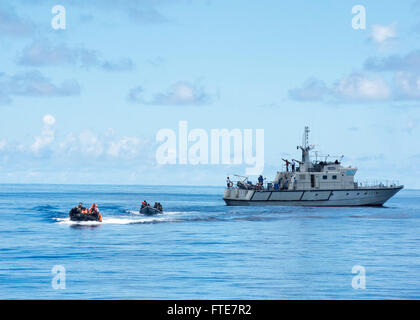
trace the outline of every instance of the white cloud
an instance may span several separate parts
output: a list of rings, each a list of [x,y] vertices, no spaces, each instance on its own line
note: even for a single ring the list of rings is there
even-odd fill
[[[397,72],[394,79],[397,90],[398,90],[398,94],[400,98],[420,98],[420,74],[413,74],[409,72]]]
[[[71,172],[82,170],[124,170],[134,165],[152,165],[155,161],[155,145],[152,140],[131,136],[117,136],[114,129],[109,129],[102,133],[86,129],[81,131],[62,134],[56,129],[57,125],[55,117],[50,114],[44,114],[42,121],[42,128],[40,133],[26,142],[10,141],[5,137],[0,137],[0,165],[5,164],[19,169],[23,167],[36,170],[47,171],[53,168],[65,168]]]
[[[7,142],[5,138],[4,138],[0,140],[0,151],[4,151],[6,148]]]
[[[77,50],[68,48],[66,45],[62,44],[56,46],[52,46],[48,41],[43,39],[39,39],[32,42],[32,43],[25,47],[22,53],[19,58],[18,63],[22,65],[33,66],[53,65],[57,65],[66,63],[70,63],[74,64],[77,60],[80,54],[81,49]],[[96,57],[96,52],[90,53]]]
[[[85,130],[79,134],[80,150],[83,155],[87,155],[96,157],[101,156],[104,151],[103,143],[102,142],[98,137],[98,136],[89,130]]]
[[[21,37],[28,36],[32,35],[34,33],[35,29],[34,23],[28,19],[23,18],[18,16],[14,8],[8,4],[7,5],[5,0],[0,3],[0,34],[11,36],[17,36]]]
[[[384,100],[390,98],[392,94],[392,90],[387,83],[383,78],[378,76],[372,79],[371,79],[364,75],[360,74],[352,74],[348,76],[339,80],[336,84],[333,90],[336,96],[342,99],[349,100]]]
[[[164,92],[160,92],[155,94],[152,99],[145,99],[143,96],[144,90],[140,86],[132,88],[129,92],[128,96],[128,100],[132,102],[151,105],[199,105],[206,104],[211,102],[211,97],[202,87],[197,84],[193,84],[188,82],[181,81],[174,84]]]
[[[387,26],[376,24],[372,26],[371,31],[370,37],[373,41],[375,43],[380,45],[385,43],[386,42],[391,39],[394,39],[396,36],[396,28],[395,23],[391,24],[392,25]]]
[[[57,65],[76,65],[84,68],[97,67],[109,72],[130,71],[134,69],[134,62],[129,58],[121,58],[118,60],[103,60],[100,55],[96,50],[90,50],[83,47],[70,47],[65,44],[53,44],[45,39],[37,39],[24,48],[17,61],[20,65],[37,67]]]
[[[333,86],[326,86],[323,81],[317,80],[309,80],[304,83],[302,87],[296,88],[289,90],[289,95],[292,99],[300,101],[321,101],[330,100],[334,102],[374,101],[382,101],[393,98],[393,89],[384,78],[377,76],[372,77],[365,74],[354,73],[337,80]]]
[[[405,55],[392,55],[385,57],[371,57],[366,60],[364,66],[366,70],[377,72],[394,71],[399,71],[420,72],[420,50],[414,50]]]
[[[135,156],[138,152],[141,141],[139,138],[131,137],[123,137],[123,138],[117,141],[111,141],[109,145],[109,147],[107,151],[107,154],[113,157],[119,157],[121,156],[130,158]]]
[[[78,139],[77,138],[73,133],[68,133],[64,139],[65,140],[60,141],[58,145],[60,154],[65,155],[63,154],[67,155],[78,152],[79,151],[78,142],[77,144]]]
[[[306,81],[302,86],[303,87],[296,88],[289,90],[289,96],[296,100],[303,101],[317,101],[322,100],[328,91],[327,87],[324,82],[325,81],[314,79],[316,78],[311,78]]]
[[[110,128],[103,134],[99,135],[89,130],[85,130],[78,134],[70,133],[58,144],[59,153],[66,155],[67,158],[71,158],[75,156],[79,158],[89,158],[108,157],[108,159],[132,159],[136,157],[148,147],[146,141],[136,137],[130,137],[126,136],[119,139],[115,134],[114,129]]]
[[[35,139],[34,143],[31,145],[30,150],[35,153],[38,153],[43,149],[49,145],[54,141],[55,131],[53,126],[54,126],[56,120],[55,119],[52,115],[46,114],[48,115],[44,115],[43,120],[44,125],[40,136],[36,136]]]
[[[45,116],[44,114],[43,121],[46,126],[51,126],[55,124],[56,120],[52,115],[48,114],[46,114]]]
[[[35,70],[36,71],[30,71],[23,73],[19,73],[10,76],[0,72],[0,103],[6,104],[12,101],[11,96],[35,96],[39,97],[58,96],[71,96],[80,94],[80,85],[75,79],[71,80],[71,79],[63,81],[60,86],[52,82],[40,72]]]

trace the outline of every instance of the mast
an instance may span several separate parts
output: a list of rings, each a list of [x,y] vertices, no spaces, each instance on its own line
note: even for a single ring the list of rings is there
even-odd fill
[[[309,134],[310,130],[308,126],[305,126],[304,131],[302,142],[302,146],[300,146],[296,147],[302,149],[302,163],[300,167],[300,171],[303,172],[309,171],[310,168],[312,168],[312,164],[310,158],[309,151],[315,147],[313,145],[309,145]]]
[[[309,134],[310,130],[308,126],[306,126],[304,127],[303,142],[303,147],[306,149],[308,147],[309,143]]]

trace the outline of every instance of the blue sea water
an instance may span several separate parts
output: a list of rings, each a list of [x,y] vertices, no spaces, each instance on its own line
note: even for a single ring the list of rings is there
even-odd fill
[[[388,202],[384,208],[238,207],[227,207],[222,200],[223,188],[205,187],[46,185],[0,185],[0,299],[420,299],[420,190],[403,190]],[[81,200],[86,206],[96,201],[103,216],[103,223],[89,222],[80,224],[69,221],[67,212]],[[165,214],[154,217],[143,217],[137,213],[140,202],[145,199],[150,202],[159,201],[164,205]],[[364,266],[366,273],[366,289],[354,289],[352,268],[357,265]],[[64,266],[65,274],[65,289],[53,289],[54,275],[51,270],[56,265]]]

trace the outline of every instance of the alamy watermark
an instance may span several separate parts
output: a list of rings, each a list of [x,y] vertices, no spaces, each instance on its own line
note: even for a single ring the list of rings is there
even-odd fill
[[[352,7],[352,14],[356,14],[355,15],[352,20],[352,28],[356,30],[365,30],[366,28],[366,8],[362,5],[356,5]]]
[[[54,5],[56,6],[52,7],[51,13],[55,15],[52,19],[51,21],[51,25],[53,29],[57,30],[62,29],[66,29],[66,10],[64,6],[60,5]]]
[[[66,9],[62,4],[53,6],[51,11],[55,16],[52,18],[51,23],[52,28],[56,30],[66,29]],[[362,5],[354,5],[352,8],[352,14],[356,15],[352,18],[352,28],[356,30],[366,30],[366,8]]]
[[[209,134],[205,129],[196,128],[188,131],[188,121],[179,121],[178,126],[178,135],[175,130],[167,128],[160,129],[156,135],[156,141],[161,143],[156,152],[156,160],[158,164],[190,164],[194,165],[201,164],[209,165],[229,164],[238,165],[245,164],[251,166],[246,169],[246,175],[258,175],[264,170],[264,129],[255,129],[255,140],[253,129],[211,129]]]
[[[352,285],[353,289],[357,290],[360,289],[366,289],[366,270],[363,266],[359,265],[355,265],[354,267],[353,265],[352,272],[353,274],[357,274],[352,278]]]
[[[53,289],[56,290],[60,290],[66,289],[66,270],[64,266],[60,265],[54,265],[52,269],[51,268],[51,273],[54,275],[51,284]]]

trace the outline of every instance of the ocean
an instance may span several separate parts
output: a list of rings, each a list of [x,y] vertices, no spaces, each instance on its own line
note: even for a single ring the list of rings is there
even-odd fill
[[[2,184],[0,190],[0,299],[420,299],[420,190],[403,190],[389,200],[384,208],[240,207],[227,207],[222,200],[223,187],[126,186],[114,185],[20,185]],[[92,202],[97,203],[103,216],[103,222],[72,223],[68,218],[68,211],[80,202],[89,207]],[[142,200],[162,202],[164,215],[148,217],[137,214]]]

